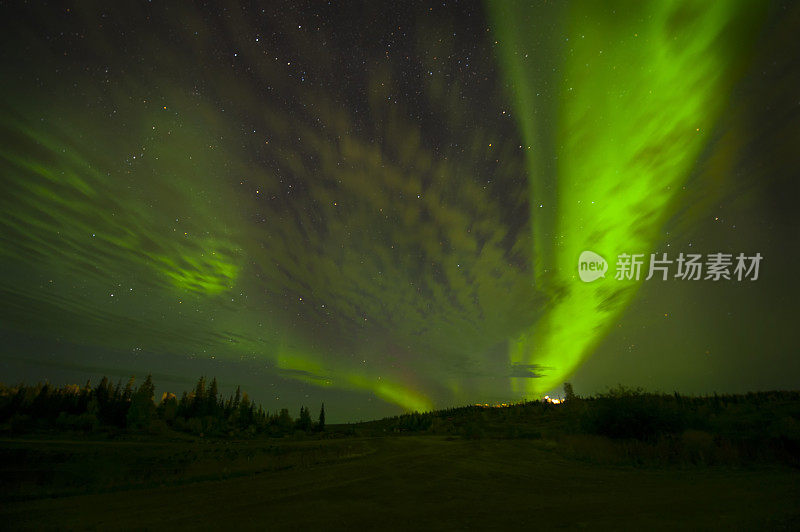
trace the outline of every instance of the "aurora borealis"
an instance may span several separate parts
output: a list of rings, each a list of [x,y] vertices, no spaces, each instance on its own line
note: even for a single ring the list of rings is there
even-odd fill
[[[562,21],[564,46],[551,54],[546,64],[557,66],[549,73],[524,50],[535,49],[537,32],[536,11],[520,3],[496,3],[501,53],[512,79],[525,143],[539,148],[527,157],[532,205],[539,205],[532,218],[536,286],[550,295],[550,305],[541,320],[517,340],[511,359],[519,363],[536,363],[560,369],[549,376],[524,382],[531,391],[542,392],[557,386],[564,375],[574,370],[635,294],[636,282],[615,285],[576,283],[575,260],[583,250],[593,250],[610,257],[628,249],[650,252],[661,239],[661,228],[675,208],[674,198],[707,141],[730,93],[730,78],[765,7],[754,3],[627,3],[618,10],[592,2],[576,2],[569,6],[550,8],[548,23]],[[544,121],[548,130],[537,134],[538,120]],[[539,141],[545,134],[554,137],[549,141]],[[539,116],[537,107],[548,109]]]
[[[216,375],[226,388],[240,383],[268,409],[324,401],[334,422],[476,402],[512,401],[548,393],[570,378],[581,393],[620,383],[699,393],[787,387],[798,378],[794,264],[800,258],[796,215],[798,125],[797,6],[748,2],[576,2],[554,6],[544,2],[361,4],[272,3],[197,7],[176,3],[3,7],[0,225],[2,380],[73,380],[106,373],[115,378],[152,373],[160,386],[183,389],[201,374]],[[622,252],[759,252],[766,257],[757,283],[578,281],[575,264],[586,248],[611,258]]]

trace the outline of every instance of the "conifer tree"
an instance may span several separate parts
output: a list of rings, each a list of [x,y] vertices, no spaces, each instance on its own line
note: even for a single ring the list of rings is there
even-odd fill
[[[312,423],[309,410],[305,406],[301,406],[299,418],[296,423],[296,428],[299,430],[307,431],[311,429]]]
[[[153,401],[155,389],[152,380],[152,376],[148,374],[145,380],[133,395],[129,409],[127,413],[127,423],[129,427],[136,428],[143,428],[149,426],[155,416],[156,409]]]
[[[201,376],[199,379],[194,391],[194,395],[192,399],[191,416],[197,416],[204,414],[206,392],[205,385],[205,377]]]
[[[318,421],[317,428],[320,431],[324,431],[325,427],[325,414],[324,403],[322,403]]]
[[[239,407],[241,399],[241,391],[240,386],[237,386],[237,387],[233,401],[233,405],[232,406],[233,410],[237,410]]]
[[[293,428],[294,422],[291,417],[287,408],[281,409],[277,419],[278,427],[282,430],[288,432]]]
[[[218,405],[217,403],[218,399],[218,384],[215,376],[209,387],[207,392],[206,407],[206,413],[210,415],[217,415]]]

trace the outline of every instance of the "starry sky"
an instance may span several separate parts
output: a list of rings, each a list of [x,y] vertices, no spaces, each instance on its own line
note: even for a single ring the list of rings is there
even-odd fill
[[[619,383],[670,392],[703,393],[792,388],[800,381],[797,312],[800,229],[797,218],[800,128],[800,8],[788,2],[582,2],[258,2],[194,4],[173,2],[0,3],[0,183],[0,381],[62,383],[153,374],[159,392],[188,390],[201,374],[217,377],[225,394],[239,384],[268,410],[326,403],[330,421],[349,421],[477,402],[507,402],[555,394],[568,379],[579,393],[593,393]],[[758,279],[684,279],[616,280],[613,265],[622,253],[677,257],[681,254],[762,255]],[[578,257],[585,249],[598,253],[610,263],[607,277],[586,284],[578,278]]]

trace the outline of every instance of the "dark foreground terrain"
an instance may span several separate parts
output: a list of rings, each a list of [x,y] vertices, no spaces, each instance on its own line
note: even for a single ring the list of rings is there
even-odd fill
[[[794,530],[800,528],[800,472],[795,468],[777,464],[746,467],[701,466],[637,467],[611,464],[567,455],[554,439],[468,439],[429,435],[401,435],[293,441],[260,440],[242,441],[70,441],[5,439],[0,444],[2,459],[0,522],[5,529],[94,528],[178,529],[245,528],[276,530],[347,529],[533,529],[556,528],[618,529],[657,529]]]
[[[104,387],[51,391],[44,386],[15,388],[5,395],[6,423],[0,423],[0,529],[250,529],[269,530],[499,529],[508,530],[566,528],[652,530],[800,530],[800,393],[783,391],[692,397],[617,388],[593,397],[577,398],[565,384],[566,402],[536,401],[511,405],[475,405],[345,425],[311,424],[308,408],[294,421],[286,410],[270,416],[238,394],[224,402],[198,384],[195,393],[154,405],[149,380],[134,394],[107,394]]]

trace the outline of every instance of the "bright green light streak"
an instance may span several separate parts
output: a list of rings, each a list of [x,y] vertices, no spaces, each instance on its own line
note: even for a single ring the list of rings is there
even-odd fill
[[[78,155],[74,149],[68,149],[47,134],[11,121],[5,125],[38,149],[41,160],[19,156],[10,150],[0,149],[0,161],[4,166],[4,178],[9,181],[6,192],[15,199],[14,210],[9,209],[0,216],[0,225],[13,228],[24,237],[18,240],[17,245],[26,242],[49,246],[46,234],[60,234],[58,255],[96,255],[113,260],[114,264],[104,264],[104,269],[113,273],[116,264],[142,265],[157,272],[182,293],[189,292],[204,295],[216,295],[233,288],[239,273],[236,244],[204,234],[171,231],[158,223],[136,198],[107,188],[109,179]],[[202,211],[191,193],[184,192],[175,199],[201,217]],[[0,254],[14,254],[10,247],[2,246]],[[216,233],[225,234],[225,228],[217,228]],[[202,220],[214,220],[209,215]]]
[[[293,348],[282,345],[277,349],[276,364],[279,368],[285,371],[284,375],[316,386],[331,387],[349,390],[357,390],[370,391],[382,400],[399,405],[410,411],[428,411],[433,409],[433,403],[422,394],[406,386],[380,376],[336,367],[335,360],[326,365],[318,361],[314,354],[303,349]]]
[[[534,241],[535,282],[551,301],[542,318],[510,344],[511,363],[540,364],[545,375],[538,379],[511,379],[517,392],[540,394],[560,384],[579,366],[630,302],[639,283],[613,280],[613,266],[619,253],[650,253],[661,239],[661,226],[675,212],[676,195],[689,175],[726,103],[745,46],[761,18],[762,7],[753,2],[573,2],[566,8],[531,9],[520,2],[499,2],[489,5],[498,37],[499,56],[512,88],[517,117],[527,145]],[[576,277],[578,255],[587,249],[603,255],[612,265],[606,279],[584,284]],[[557,43],[559,55],[547,49]],[[553,19],[562,21],[553,29]]]

